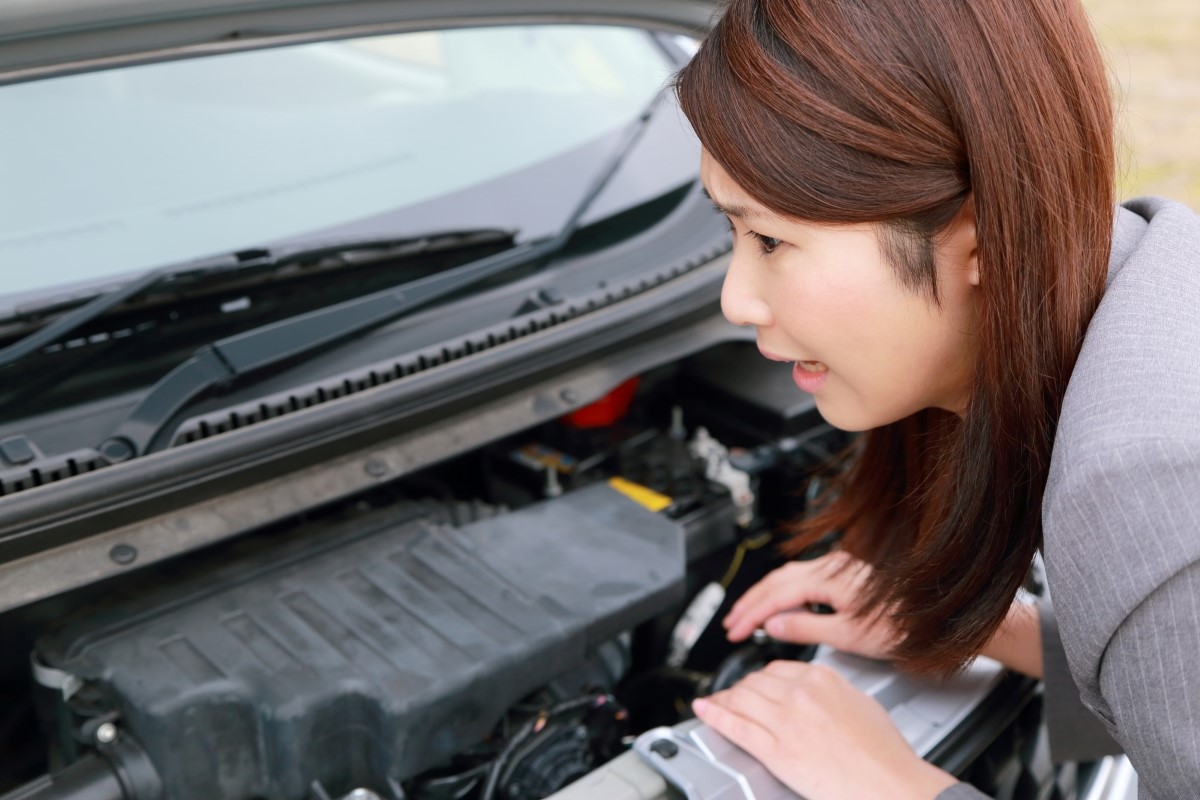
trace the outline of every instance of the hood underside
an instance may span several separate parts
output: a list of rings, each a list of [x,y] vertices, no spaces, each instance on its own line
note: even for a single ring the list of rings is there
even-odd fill
[[[0,5],[0,84],[120,66],[326,39],[398,32],[408,30],[529,22],[582,22],[635,25],[701,36],[710,26],[717,4],[711,0],[174,0],[11,0]]]

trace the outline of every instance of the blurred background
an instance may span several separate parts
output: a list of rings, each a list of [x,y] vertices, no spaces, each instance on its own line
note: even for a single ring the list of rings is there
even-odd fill
[[[1114,83],[1118,129],[1118,197],[1122,199],[1150,193],[1181,201],[1200,212],[1200,0],[1083,0],[1106,54]]]

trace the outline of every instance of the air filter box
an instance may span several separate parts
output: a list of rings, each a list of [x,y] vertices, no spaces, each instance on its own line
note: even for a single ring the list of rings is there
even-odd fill
[[[315,780],[332,791],[385,786],[418,774],[483,739],[506,710],[531,691],[583,665],[588,651],[683,599],[685,535],[679,526],[599,484],[536,506],[455,528],[384,514],[351,519],[311,550],[219,570],[156,601],[95,614],[41,640],[38,655],[46,664],[78,676],[119,718],[118,726],[141,743],[163,779],[165,800],[302,800]]]

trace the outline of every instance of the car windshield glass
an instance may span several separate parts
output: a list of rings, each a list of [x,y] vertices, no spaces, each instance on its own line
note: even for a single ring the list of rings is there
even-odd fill
[[[0,257],[5,295],[101,278],[128,276],[144,269],[278,241],[452,193],[533,166],[630,123],[671,73],[671,63],[646,31],[594,26],[523,26],[423,32],[311,44],[111,70],[0,88],[0,170],[6,190],[0,194]]]

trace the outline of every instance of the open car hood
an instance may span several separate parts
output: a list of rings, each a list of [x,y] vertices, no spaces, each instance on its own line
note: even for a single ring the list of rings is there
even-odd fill
[[[559,22],[568,20],[612,24],[631,24],[701,36],[709,27],[718,4],[712,0],[178,0],[166,4],[158,0],[17,0],[0,4],[0,83],[11,83],[102,68],[325,39],[388,33],[431,27],[441,28],[538,21]]]

